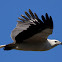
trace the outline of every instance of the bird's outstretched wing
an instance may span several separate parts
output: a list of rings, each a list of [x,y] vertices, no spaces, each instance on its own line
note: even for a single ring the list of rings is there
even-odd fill
[[[22,21],[18,21],[18,23],[15,29],[12,31],[11,36],[13,40],[16,41],[16,43],[21,43],[24,42],[26,40],[30,42],[30,41],[33,41],[34,42],[34,41],[36,42],[35,40],[37,40],[39,42],[39,41],[41,39],[41,40],[47,39],[47,38],[50,34],[52,34],[52,31],[53,31],[53,21],[52,21],[52,17],[51,16],[49,17],[48,14],[46,13],[45,17],[43,15],[41,17],[42,18],[42,21],[38,17],[36,13],[33,14],[32,11],[29,9],[29,13],[30,13],[30,15],[25,11],[26,16],[23,15],[21,15],[23,18],[21,18],[19,17],[20,20]],[[26,17],[26,16],[28,16]]]

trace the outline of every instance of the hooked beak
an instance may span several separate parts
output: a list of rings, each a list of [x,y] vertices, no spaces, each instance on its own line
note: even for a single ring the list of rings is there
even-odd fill
[[[62,45],[62,41],[60,44]]]
[[[61,45],[62,45],[62,41],[61,43],[60,41],[56,44]]]

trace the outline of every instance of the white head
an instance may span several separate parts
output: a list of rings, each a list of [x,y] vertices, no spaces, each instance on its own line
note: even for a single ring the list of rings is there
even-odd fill
[[[61,42],[57,40],[53,40],[47,39],[49,43],[50,43],[52,47],[54,47],[58,45],[62,45],[62,42]]]

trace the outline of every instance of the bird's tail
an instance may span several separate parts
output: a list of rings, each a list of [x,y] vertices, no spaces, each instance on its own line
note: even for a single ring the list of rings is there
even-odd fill
[[[11,44],[13,43],[6,45],[1,45],[0,48],[3,48],[4,46],[4,50],[11,50],[15,48],[15,44]]]
[[[6,46],[7,45],[0,45],[0,48],[2,48]]]

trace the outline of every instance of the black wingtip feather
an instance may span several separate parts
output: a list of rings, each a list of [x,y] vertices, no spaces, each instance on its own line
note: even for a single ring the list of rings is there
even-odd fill
[[[29,12],[33,19],[35,18],[34,15],[30,9],[29,8]]]
[[[50,21],[49,20],[49,17],[47,13],[46,14],[46,20]]]
[[[46,21],[44,16],[42,15],[41,17],[44,23]]]

